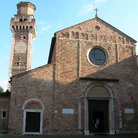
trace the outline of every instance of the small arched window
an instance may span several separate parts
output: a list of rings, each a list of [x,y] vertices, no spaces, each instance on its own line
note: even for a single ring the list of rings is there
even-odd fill
[[[7,117],[7,112],[5,111],[3,111],[2,117],[5,118]]]
[[[23,39],[26,39],[26,36],[23,36]]]
[[[18,20],[21,22],[23,22],[23,19],[21,18]]]

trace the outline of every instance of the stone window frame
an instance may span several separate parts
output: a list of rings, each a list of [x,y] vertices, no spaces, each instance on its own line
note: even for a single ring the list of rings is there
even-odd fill
[[[25,109],[23,115],[24,113],[23,122],[23,131],[22,135],[42,135],[43,121],[43,110],[36,110],[38,109],[34,110],[30,109]],[[27,112],[36,112],[40,113],[40,131],[38,132],[27,132],[25,131],[26,123],[26,116]]]
[[[109,100],[109,123],[110,121],[109,126],[109,134],[114,135],[115,133],[115,127],[114,120],[115,122],[114,117],[114,97],[115,99],[113,92],[113,90],[108,86],[104,84],[105,85],[98,83],[100,84],[94,84],[89,87],[86,91],[84,97],[84,135],[92,135],[89,133],[88,120],[88,100],[91,100],[89,99],[94,100],[92,99],[97,100]],[[93,88],[95,88],[96,87],[101,87],[105,89],[109,92],[110,97],[89,97],[88,95],[89,91]]]
[[[108,60],[108,55],[109,55],[106,49],[105,49],[101,46],[94,46],[94,47],[89,49],[87,54],[87,58],[90,63],[91,64],[97,66],[103,66],[107,64]],[[105,61],[103,62],[104,63],[99,65],[95,64],[91,61],[89,55],[90,57],[90,52],[95,49],[99,49],[103,51],[105,55]]]
[[[1,118],[3,119],[7,119],[7,110],[2,110]],[[4,114],[5,112],[5,116]]]

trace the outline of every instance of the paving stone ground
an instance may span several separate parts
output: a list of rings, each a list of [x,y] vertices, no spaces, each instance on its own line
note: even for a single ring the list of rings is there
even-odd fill
[[[89,136],[91,135],[87,136],[72,136],[74,135],[68,136],[26,136],[18,135],[20,136],[14,135],[0,134],[0,138],[138,138],[138,133],[134,134],[125,134],[111,135],[93,135]]]

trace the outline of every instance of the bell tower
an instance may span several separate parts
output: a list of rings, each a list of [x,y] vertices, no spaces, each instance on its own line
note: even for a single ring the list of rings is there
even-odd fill
[[[35,5],[29,2],[21,2],[17,4],[17,14],[13,16],[15,17],[13,18],[11,18],[10,25],[11,30],[13,34],[12,37],[12,42],[10,60],[9,77],[16,75],[29,70],[31,69],[32,59],[32,44],[33,40],[36,36],[36,23],[34,17],[34,12],[36,9]]]

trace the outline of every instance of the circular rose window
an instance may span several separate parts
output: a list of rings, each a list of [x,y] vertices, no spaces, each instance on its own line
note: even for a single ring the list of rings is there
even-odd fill
[[[100,65],[104,64],[106,60],[106,56],[105,52],[101,49],[97,48],[93,49],[92,49],[89,54],[89,59],[91,62],[92,63],[96,65]]]

